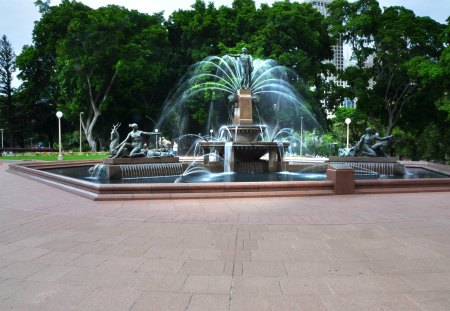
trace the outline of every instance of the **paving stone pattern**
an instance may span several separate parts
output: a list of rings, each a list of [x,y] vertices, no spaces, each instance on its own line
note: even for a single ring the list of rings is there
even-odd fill
[[[450,192],[428,193],[279,198],[132,201],[95,202],[7,172],[7,162],[0,163],[0,310],[147,310],[209,310],[258,310],[346,310],[450,310]]]

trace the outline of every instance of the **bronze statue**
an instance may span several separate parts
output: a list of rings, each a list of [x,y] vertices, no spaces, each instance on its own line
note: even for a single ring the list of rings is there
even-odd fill
[[[346,148],[339,149],[339,156],[346,157],[356,157],[360,156],[373,157],[387,157],[385,150],[394,140],[394,136],[392,135],[384,137],[380,137],[377,132],[375,134],[371,128],[367,128],[365,134],[361,136],[360,140],[350,149]]]
[[[251,87],[251,75],[253,70],[252,59],[251,55],[247,54],[247,50],[244,46],[244,48],[242,48],[242,54],[230,54],[231,57],[238,57],[239,59],[240,71],[242,74],[242,78],[240,86],[244,89],[250,89]]]
[[[138,125],[134,123],[128,125],[133,129],[127,136],[120,144],[114,148],[119,150],[117,152],[112,158],[127,157],[142,157],[146,156],[144,150],[144,144],[143,137],[158,134],[153,132],[146,132],[138,130]]]
[[[383,148],[387,147],[393,139],[392,135],[384,137],[380,137],[377,133],[376,135],[371,128],[366,128],[366,134],[363,135],[360,140],[356,145],[360,151],[357,153],[363,156],[375,157],[380,156],[385,157],[386,155]]]
[[[117,152],[116,148],[118,145],[120,140],[120,136],[117,130],[120,126],[121,124],[119,123],[114,125],[110,135],[110,140],[109,153],[110,157],[111,157],[117,154]]]

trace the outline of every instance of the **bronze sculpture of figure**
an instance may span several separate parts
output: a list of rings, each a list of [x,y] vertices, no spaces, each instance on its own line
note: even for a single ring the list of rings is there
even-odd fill
[[[355,152],[357,155],[373,157],[381,156],[385,157],[386,155],[384,149],[386,147],[394,140],[392,135],[384,137],[379,137],[379,135],[375,134],[371,128],[367,128],[366,133],[362,136],[360,140],[355,146]]]
[[[373,157],[387,157],[385,150],[394,140],[394,136],[390,135],[391,136],[381,137],[370,128],[367,128],[365,134],[361,136],[360,140],[351,148],[343,148],[339,149],[339,156],[344,157],[356,157],[360,156]]]
[[[232,54],[229,56],[234,57],[238,57],[239,59],[240,71],[242,74],[242,78],[240,86],[244,89],[250,89],[251,87],[251,75],[253,70],[252,59],[251,55],[247,54],[247,50],[244,46],[244,48],[242,48],[242,54]]]
[[[146,132],[139,130],[137,124],[133,123],[128,125],[133,129],[127,136],[120,144],[114,148],[119,150],[117,152],[112,158],[127,157],[143,157],[147,155],[143,152],[144,148],[144,144],[143,137],[157,134],[153,132]]]

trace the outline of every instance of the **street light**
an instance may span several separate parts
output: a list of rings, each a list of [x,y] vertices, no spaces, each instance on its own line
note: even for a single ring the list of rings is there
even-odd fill
[[[79,152],[82,153],[82,116],[84,113],[85,112],[80,112],[80,141]]]
[[[58,159],[59,161],[63,160],[63,158],[61,150],[61,121],[60,121],[63,114],[61,111],[58,111],[56,114],[56,115],[58,119],[58,124],[59,142],[59,150]]]
[[[346,118],[345,121],[345,122],[347,125],[347,139],[346,148],[349,148],[349,124],[351,123],[351,119],[350,118]]]
[[[302,157],[303,140],[303,117],[301,117],[301,131],[300,146],[300,157]]]
[[[157,151],[158,147],[158,129],[156,129],[154,130],[156,134],[155,137],[155,146]]]
[[[4,148],[4,142],[3,137],[4,129],[0,129],[1,133],[1,147]]]
[[[210,129],[210,138],[212,141],[213,137],[213,129]]]

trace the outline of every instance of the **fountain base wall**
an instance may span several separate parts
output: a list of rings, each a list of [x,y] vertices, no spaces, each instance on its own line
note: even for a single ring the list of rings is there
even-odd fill
[[[400,163],[398,157],[343,157],[329,156],[329,164],[343,164],[347,165],[351,167],[355,170],[357,174],[364,175],[369,175],[374,172],[379,174],[403,176],[405,172],[405,168],[403,164]]]
[[[44,169],[52,168],[82,166],[88,167],[101,162],[98,161],[66,161],[62,162],[28,162],[9,165],[8,171],[93,200],[122,200],[185,199],[255,197],[266,197],[289,196],[293,197],[304,196],[331,195],[342,194],[340,183],[352,183],[346,178],[332,178],[331,172],[329,180],[315,181],[301,181],[279,182],[203,183],[185,184],[181,183],[169,184],[98,184],[65,176],[49,173]],[[430,178],[420,179],[388,180],[384,179],[370,180],[353,180],[355,194],[405,193],[412,192],[427,192],[450,191],[450,178]],[[450,177],[449,167],[438,167],[425,162],[409,162],[408,166],[439,170]]]
[[[162,157],[160,158],[109,158],[103,159],[102,163],[94,167],[94,173],[97,167],[97,177],[110,180],[126,178],[136,178],[162,176],[170,176],[181,175],[185,168],[180,161],[178,157]]]

